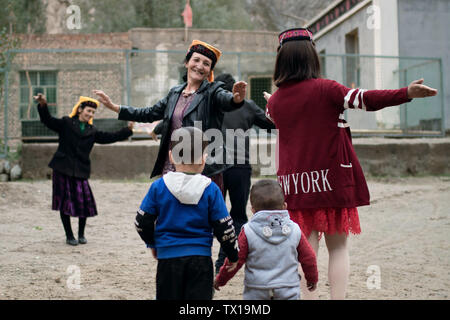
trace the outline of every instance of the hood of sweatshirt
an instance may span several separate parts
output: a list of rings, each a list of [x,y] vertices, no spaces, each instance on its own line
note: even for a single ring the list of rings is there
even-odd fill
[[[248,224],[251,229],[260,237],[264,240],[270,243],[274,244],[278,244],[284,241],[289,237],[292,232],[293,228],[293,222],[290,218],[287,210],[271,210],[269,211],[260,211],[254,214]]]
[[[211,179],[207,177],[200,174],[191,175],[180,172],[169,172],[163,176],[164,182],[170,193],[182,203],[192,205],[197,205],[203,194],[205,190],[209,185],[211,183]]]

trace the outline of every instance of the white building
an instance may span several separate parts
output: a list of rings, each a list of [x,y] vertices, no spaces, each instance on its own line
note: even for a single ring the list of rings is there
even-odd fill
[[[321,60],[324,76],[338,81],[346,85],[368,89],[392,89],[406,86],[413,80],[423,77],[426,84],[441,90],[438,96],[426,99],[420,99],[399,107],[389,108],[370,114],[357,111],[348,112],[346,116],[352,128],[363,133],[367,130],[387,133],[406,132],[400,130],[407,129],[407,133],[425,132],[434,133],[443,131],[441,127],[450,128],[450,91],[446,87],[450,82],[450,37],[447,33],[450,29],[450,0],[335,0],[329,6],[308,22],[307,26],[313,31],[318,52],[324,55]],[[374,55],[383,57],[374,59]]]

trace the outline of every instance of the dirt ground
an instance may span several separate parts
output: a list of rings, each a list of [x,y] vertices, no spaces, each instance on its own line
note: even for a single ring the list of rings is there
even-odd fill
[[[86,230],[87,245],[67,246],[58,212],[50,211],[51,195],[51,180],[40,181],[0,183],[0,299],[154,299],[156,263],[136,232],[133,223],[136,210],[149,187],[150,182],[135,182],[94,180],[90,181],[97,203],[99,216],[88,219]],[[351,268],[347,299],[450,299],[450,211],[449,207],[450,191],[450,177],[423,177],[418,178],[368,179],[372,202],[371,206],[359,208],[362,234],[350,237],[350,250]],[[328,252],[322,239],[318,258],[319,268],[319,279],[318,290],[320,299],[329,299],[329,287],[327,281]],[[241,269],[229,284],[216,293],[214,299],[242,299],[244,269]],[[215,239],[212,256],[217,257],[218,243]],[[77,220],[72,219],[72,225],[75,235],[78,229]]]

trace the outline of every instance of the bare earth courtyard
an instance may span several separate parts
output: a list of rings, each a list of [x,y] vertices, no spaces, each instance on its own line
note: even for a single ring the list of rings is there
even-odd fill
[[[86,230],[87,245],[67,246],[58,213],[50,209],[52,188],[50,180],[41,181],[0,183],[0,299],[154,299],[156,262],[135,231],[133,223],[136,211],[149,186],[150,182],[90,180],[97,203],[99,215],[88,220]],[[369,179],[368,183],[371,194],[371,205],[359,208],[362,231],[361,235],[351,236],[350,246],[351,269],[347,299],[450,299],[450,206],[450,177],[418,177],[412,178]],[[243,268],[230,283],[215,294],[214,299],[242,299]],[[327,268],[328,256],[323,239],[319,254],[319,298],[328,300]],[[217,256],[218,242],[214,239],[213,258]],[[74,234],[78,231],[77,220],[72,219]]]

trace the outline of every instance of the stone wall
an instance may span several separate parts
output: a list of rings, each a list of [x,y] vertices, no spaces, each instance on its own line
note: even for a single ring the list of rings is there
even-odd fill
[[[377,176],[435,175],[450,175],[450,138],[422,139],[393,139],[371,138],[354,139],[354,147],[366,175]],[[131,142],[122,142],[111,145],[96,145],[91,153],[92,171],[91,179],[148,179],[152,169],[160,146],[153,141],[133,141]],[[56,149],[57,143],[51,144],[23,144],[21,166],[23,170],[23,177],[27,179],[43,179],[51,177],[51,170],[47,165]],[[258,164],[253,166],[253,175],[258,176],[265,165]],[[267,174],[275,175],[275,169],[273,165]],[[258,147],[266,148],[265,144]],[[274,150],[273,143],[270,150]]]

